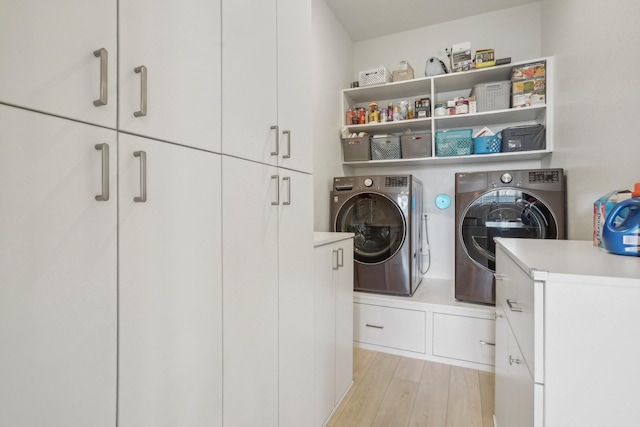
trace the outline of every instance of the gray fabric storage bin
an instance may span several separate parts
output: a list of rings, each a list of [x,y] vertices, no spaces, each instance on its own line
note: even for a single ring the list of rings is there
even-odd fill
[[[351,138],[342,139],[343,157],[345,162],[354,161],[367,161],[371,159],[370,144],[370,140],[369,135],[365,137]]]
[[[418,158],[431,157],[432,151],[432,138],[430,132],[415,132],[417,133],[405,134],[400,136],[402,158]]]
[[[382,160],[401,159],[400,137],[396,135],[376,135],[371,138],[371,160]]]
[[[507,152],[541,150],[546,149],[546,143],[545,126],[540,124],[505,128],[502,132],[502,141],[501,152]]]

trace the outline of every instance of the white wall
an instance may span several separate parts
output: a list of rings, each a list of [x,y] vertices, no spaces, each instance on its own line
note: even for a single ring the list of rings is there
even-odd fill
[[[344,29],[323,0],[313,0],[313,78],[313,100],[314,176],[314,225],[316,231],[329,231],[329,194],[334,176],[343,176],[347,174],[343,167],[339,131],[342,125],[342,113],[341,90],[349,86],[351,80],[352,70],[353,43]]]
[[[473,50],[489,48],[495,49],[497,58],[511,57],[513,62],[525,61],[540,56],[540,3],[531,3],[526,5],[421,28],[374,39],[359,42],[354,45],[353,70],[352,81],[357,80],[358,72],[384,65],[392,72],[401,60],[407,60],[414,70],[414,77],[423,77],[426,58],[437,56],[448,64],[445,48],[449,48],[454,44],[469,41]]]
[[[640,182],[640,134],[638,78],[640,67],[640,4],[637,0],[542,0],[542,54],[555,57],[556,80],[555,127],[555,144],[550,166],[566,168],[568,185],[568,237],[572,239],[591,239],[593,201],[612,190],[632,187],[634,182]]]
[[[315,185],[315,226],[318,231],[329,231],[329,194],[332,176],[398,173],[412,173],[424,183],[425,208],[429,215],[428,223],[432,262],[427,277],[453,279],[454,273],[454,209],[438,210],[434,204],[435,197],[442,193],[447,194],[454,200],[454,176],[455,172],[489,170],[507,168],[520,169],[541,167],[540,161],[521,161],[509,163],[493,163],[454,165],[435,165],[404,167],[370,167],[362,169],[341,166],[342,160],[338,132],[342,124],[340,97],[340,90],[349,86],[349,82],[357,79],[358,71],[382,64],[392,70],[400,60],[408,60],[413,67],[417,77],[424,74],[424,62],[428,57],[436,55],[445,57],[444,48],[458,42],[471,41],[472,49],[495,48],[498,57],[511,57],[513,62],[524,61],[540,57],[540,3],[534,3],[523,6],[396,34],[353,44],[353,50],[340,45],[333,38],[317,41],[315,54],[327,68],[320,68],[320,63],[313,67],[317,75],[322,74],[319,70],[330,70],[329,74],[337,74],[330,78],[327,89],[317,84],[315,95],[320,97],[313,110],[327,110],[327,104],[336,111],[323,111],[324,117],[320,123],[316,120],[315,126],[320,133],[316,134]],[[318,4],[317,8],[323,15],[313,17],[319,23],[314,29],[320,39],[328,33],[337,31],[331,26],[338,25],[335,20],[324,16],[331,13]],[[351,60],[352,67],[344,67],[342,62]],[[319,25],[330,26],[330,30],[320,30]],[[341,32],[339,39],[345,44],[344,36]],[[314,1],[325,4],[323,0]]]

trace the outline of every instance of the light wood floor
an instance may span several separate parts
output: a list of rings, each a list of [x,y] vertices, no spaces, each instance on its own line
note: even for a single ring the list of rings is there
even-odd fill
[[[486,372],[382,353],[354,347],[354,383],[351,389],[328,423],[332,427],[358,426],[377,427],[493,427],[494,393],[494,374]]]

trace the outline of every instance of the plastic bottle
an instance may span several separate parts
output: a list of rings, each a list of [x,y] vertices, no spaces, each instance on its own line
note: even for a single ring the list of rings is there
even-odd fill
[[[353,112],[352,108],[350,108],[347,110],[346,117],[346,123],[347,125],[351,125],[353,121]]]
[[[615,254],[633,256],[640,256],[640,183],[635,183],[631,198],[615,205],[612,211],[607,215],[603,229],[603,242],[606,249]],[[621,221],[617,221],[618,217],[624,217]]]

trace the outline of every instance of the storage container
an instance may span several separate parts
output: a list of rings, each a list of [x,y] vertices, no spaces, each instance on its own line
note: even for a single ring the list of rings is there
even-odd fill
[[[441,157],[467,155],[473,154],[473,150],[472,129],[457,129],[459,130],[439,131],[436,132],[436,156]]]
[[[502,131],[502,142],[501,151],[506,152],[523,151],[538,150],[542,150],[546,148],[545,128],[543,124],[537,124],[535,125],[527,125],[507,128]]]
[[[367,137],[351,138],[342,139],[343,154],[343,158],[345,162],[354,161],[367,161],[371,159],[370,144],[370,139],[368,135]]]
[[[431,132],[417,132],[410,134],[404,134],[400,136],[402,158],[418,158],[431,157],[432,150],[431,149]]]
[[[380,160],[401,159],[401,154],[400,137],[396,135],[376,135],[371,138],[371,160]]]
[[[478,84],[473,87],[473,94],[476,98],[476,104],[477,112],[483,112],[504,109],[508,109],[510,106],[510,98],[511,82],[507,80],[508,81],[500,81]]]
[[[484,154],[497,153],[501,151],[501,140],[500,136],[496,135],[492,135],[490,136],[482,136],[473,138],[474,146],[474,154]]]
[[[359,72],[359,86],[366,86],[380,84],[384,84],[392,81],[392,74],[384,67],[382,66],[377,68],[363,71]]]

